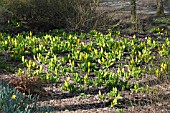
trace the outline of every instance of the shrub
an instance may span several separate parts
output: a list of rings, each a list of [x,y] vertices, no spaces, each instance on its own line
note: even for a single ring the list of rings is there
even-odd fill
[[[44,28],[42,29],[51,28],[65,28],[73,30],[84,29],[90,29],[88,28],[95,29],[100,24],[104,24],[101,21],[101,17],[104,15],[96,12],[96,5],[91,1],[93,0],[41,0],[41,2],[38,0],[4,0],[3,5],[8,10],[13,12],[14,14],[18,19],[27,20],[30,26],[35,26],[35,24],[37,28]]]

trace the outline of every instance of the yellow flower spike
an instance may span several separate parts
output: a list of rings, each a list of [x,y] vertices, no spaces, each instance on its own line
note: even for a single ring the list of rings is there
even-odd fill
[[[46,80],[48,80],[50,76],[50,74],[48,72],[46,75]]]
[[[88,47],[88,50],[91,51],[93,49],[90,47]]]
[[[163,68],[164,64],[162,62],[161,64],[161,68]]]
[[[35,70],[35,75],[33,76],[39,76],[40,74],[39,70]]]
[[[88,54],[86,53],[84,57],[86,61],[88,58]]]
[[[141,53],[140,51],[138,54],[139,59],[141,59],[142,54]]]
[[[36,60],[37,60],[35,56],[36,55],[33,55],[33,59]]]
[[[112,103],[112,106],[115,106],[117,103],[117,98],[114,98],[111,103]]]
[[[98,54],[98,53],[97,49],[94,49],[94,52],[97,56]]]
[[[80,52],[80,50],[77,50],[77,54],[81,53]]]
[[[123,69],[122,67],[122,72],[125,73],[124,67]]]
[[[51,60],[49,64],[51,68],[52,67],[54,66],[53,60]]]
[[[99,59],[98,58],[98,63],[102,64],[101,63],[101,60]]]
[[[72,37],[71,33],[68,38],[69,39],[73,38]]]
[[[65,81],[64,86],[67,87],[69,86],[67,81]]]
[[[28,45],[31,45],[32,43],[32,41],[28,41]]]
[[[118,54],[119,50],[118,47],[115,52],[116,53]]]
[[[5,40],[5,45],[9,44],[7,43],[9,42]]]
[[[42,53],[41,55],[39,52],[39,58],[42,59],[43,59]],[[48,54],[46,57],[49,58]]]
[[[16,51],[15,49],[14,54],[18,54],[19,53],[17,49]]]
[[[44,37],[45,40],[48,40],[49,39],[49,35],[46,34]]]
[[[117,73],[120,73],[121,72],[120,68],[118,68]]]
[[[42,73],[43,67],[41,64],[39,69],[40,73]]]
[[[155,70],[157,71],[155,71],[157,76],[159,76],[159,74],[160,74],[158,69]]]
[[[57,62],[57,58],[55,54],[54,57],[54,62]]]
[[[160,51],[160,47],[158,47],[158,51]]]
[[[48,51],[45,46],[43,46],[43,50],[46,52],[48,52]]]
[[[55,42],[57,37],[53,37],[55,38],[52,38],[52,40],[50,40],[52,44]]]
[[[88,64],[88,68],[90,68],[91,63],[89,61]]]
[[[134,40],[136,37],[135,33],[133,36]]]
[[[106,71],[103,76],[104,77],[106,77],[108,74],[108,72]]]
[[[74,68],[74,59],[71,63],[71,64]]]
[[[33,63],[32,60],[29,60],[29,64],[31,67]]]
[[[32,67],[35,67],[36,63],[34,62],[32,62]]]
[[[11,97],[12,99],[16,99],[16,95],[14,93]]]
[[[105,60],[103,56],[101,60],[102,60],[103,63]]]
[[[100,89],[98,93],[99,93],[99,97],[100,96],[102,95]]]
[[[133,58],[132,60],[131,58],[130,63],[133,64],[135,63]]]
[[[99,45],[101,48],[103,46],[101,42]]]
[[[74,39],[74,43],[78,42],[77,41],[77,39]]]
[[[167,67],[167,64],[164,64],[164,68],[166,71]]]
[[[17,47],[18,43],[17,45],[17,40],[15,38],[14,43],[15,47]]]
[[[11,42],[13,46],[14,44],[14,39],[12,37]]]
[[[90,72],[90,68],[88,66],[88,75]]]
[[[23,55],[22,57],[22,61],[24,64],[25,60],[25,57]]]
[[[49,37],[50,42],[52,40],[52,36],[48,35]]]
[[[106,51],[104,51],[104,55],[107,56],[108,55]]]
[[[131,46],[134,46],[134,41],[132,39]]]
[[[103,53],[103,48],[101,46],[101,51],[100,51],[102,55]]]
[[[20,68],[19,68],[17,72],[18,77],[19,76],[25,72]]]
[[[74,39],[77,40],[77,36],[74,36]]]
[[[32,37],[32,33],[31,30],[29,34],[30,36],[31,37]]]
[[[81,44],[84,48],[85,44],[83,41]]]
[[[69,58],[69,62],[71,65],[71,60]]]
[[[80,43],[80,39],[77,39],[77,43],[79,44]]]
[[[79,58],[81,61],[82,59],[82,53],[80,53]]]
[[[44,45],[39,44],[39,48],[38,46],[39,50],[42,50],[43,46]]]
[[[74,44],[72,44],[71,47],[74,47]]]
[[[58,68],[55,68],[54,71],[57,76],[58,73]]]
[[[35,51],[38,52],[39,48],[36,48]]]
[[[68,58],[70,58],[70,54],[68,54]]]
[[[60,50],[60,44],[58,44],[58,50]]]
[[[166,47],[164,43],[162,46],[162,50],[163,48],[165,51]]]
[[[119,31],[117,31],[117,34],[120,35],[122,33]]]
[[[162,69],[165,70],[167,69],[167,64],[165,63],[166,64],[162,63],[161,66]]]
[[[139,65],[138,70],[141,70],[141,67]]]
[[[30,69],[32,67],[28,64],[26,64],[27,68]]]
[[[70,46],[70,42],[68,42],[68,49]]]
[[[88,78],[88,74],[87,73],[84,77],[84,83],[87,83]]]
[[[152,59],[155,60],[156,58],[156,56],[152,56]]]

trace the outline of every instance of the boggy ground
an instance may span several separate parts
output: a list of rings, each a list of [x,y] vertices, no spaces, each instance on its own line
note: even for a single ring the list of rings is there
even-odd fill
[[[58,112],[67,113],[73,112],[74,113],[98,113],[102,112],[106,113],[110,112],[111,113],[121,112],[129,113],[133,112],[134,113],[138,112],[143,113],[169,113],[170,111],[170,79],[169,75],[163,76],[163,77],[159,79],[153,75],[148,75],[146,74],[145,76],[137,81],[135,80],[129,81],[132,83],[138,83],[142,86],[146,86],[148,85],[150,90],[147,90],[150,92],[138,93],[132,93],[129,91],[121,91],[124,97],[124,99],[120,101],[120,104],[112,108],[110,107],[110,103],[108,99],[108,95],[107,94],[109,90],[107,88],[103,87],[91,87],[76,91],[77,92],[71,92],[61,90],[61,84],[42,82],[42,84],[37,84],[37,86],[35,82],[35,85],[31,84],[32,89],[34,90],[33,92],[37,94],[40,94],[39,107],[39,112],[41,113],[47,112],[54,113]],[[12,68],[22,67],[22,65],[18,62],[12,62],[8,60],[8,56],[0,56],[1,61],[5,61],[1,62],[1,66],[0,73],[1,82],[3,81],[7,81],[7,82],[12,79],[17,80],[15,73],[14,75],[15,70]],[[106,98],[104,101],[100,100],[98,92],[99,90],[103,93],[105,94]]]
[[[109,90],[106,88],[101,86],[97,87],[91,87],[80,90],[74,92],[70,92],[61,90],[62,84],[58,83],[55,83],[41,82],[42,84],[37,83],[30,81],[29,80],[32,91],[32,93],[38,94],[40,95],[39,106],[39,112],[48,112],[52,113],[59,112],[73,112],[77,113],[96,112],[104,112],[108,113],[109,112],[114,113],[119,112],[123,112],[127,113],[132,112],[137,113],[135,112],[146,113],[166,113],[170,112],[170,79],[169,74],[165,75],[161,78],[159,79],[153,75],[152,71],[150,70],[151,71],[141,78],[137,80],[131,80],[130,83],[138,83],[142,86],[148,86],[149,88],[148,92],[138,93],[131,93],[129,90],[121,91],[122,95],[123,93],[124,99],[120,101],[120,104],[115,106],[116,107],[111,108],[110,105],[108,94],[107,94]],[[17,81],[15,73],[15,68],[19,67],[22,68],[21,62],[11,62],[9,59],[9,53],[3,53],[5,54],[0,56],[1,61],[0,66],[1,67],[0,72],[1,82],[4,81],[9,81],[14,78],[14,82],[18,82]],[[99,97],[99,92],[98,94],[99,89],[106,97],[106,98],[103,102]],[[155,34],[149,34],[155,39],[159,36],[155,36]],[[142,41],[144,37],[140,39],[140,35],[137,35],[138,38]],[[159,57],[157,62],[155,60],[155,64],[159,63]],[[163,36],[160,40],[160,41],[164,41],[164,40]],[[167,58],[166,60],[168,64],[170,62]],[[130,36],[129,34],[128,38],[132,38],[131,34]],[[141,35],[144,36],[149,36],[146,34]]]
[[[112,108],[110,107],[109,106],[108,98],[104,101],[103,101],[99,99],[98,91],[101,90],[101,92],[103,92],[107,95],[108,90],[106,88],[102,87],[91,87],[87,89],[84,89],[84,90],[71,93],[64,91],[61,90],[61,84],[54,84],[46,83],[42,86],[48,93],[41,96],[39,103],[40,104],[39,111],[41,113],[42,111],[42,113],[47,111],[51,113],[61,112],[68,113],[72,112],[75,113],[98,113],[102,112],[107,113],[117,113],[115,112],[123,113],[121,112],[130,113],[137,113],[135,112],[144,113],[169,113],[170,111],[170,79],[169,75],[166,76],[161,79],[157,79],[157,78],[151,75],[145,77],[138,81],[131,81],[134,82],[138,82],[142,85],[148,85],[151,89],[155,89],[154,90],[148,93],[137,93],[133,94],[129,91],[122,91],[123,96],[124,94],[125,99],[119,103],[122,103]],[[11,78],[15,76],[14,72],[13,67],[21,67],[21,64],[16,62],[12,62],[8,61],[8,55],[6,56],[0,56],[1,61],[5,61],[6,66],[1,69],[0,70],[0,74],[1,80],[6,81],[10,80]],[[156,23],[153,19],[153,15],[148,19],[147,15],[144,16],[146,17],[143,21],[144,26],[143,30],[145,31],[149,31],[149,27],[150,28],[154,26],[168,27],[169,26],[166,22],[166,24],[162,23]],[[132,38],[132,34],[128,34],[129,30],[127,30],[123,31],[127,27],[123,26],[128,24],[123,24],[122,27],[117,27],[122,29],[122,32],[126,32],[122,35]],[[158,37],[151,33],[146,33],[142,32],[142,33],[136,35],[138,36],[142,38],[143,38],[149,35],[154,38]],[[41,95],[45,92],[40,91]],[[169,28],[165,28],[168,30],[169,32]],[[126,20],[122,21],[120,22],[126,22],[124,21]],[[53,87],[52,89],[49,87]],[[10,65],[9,67],[7,66]]]

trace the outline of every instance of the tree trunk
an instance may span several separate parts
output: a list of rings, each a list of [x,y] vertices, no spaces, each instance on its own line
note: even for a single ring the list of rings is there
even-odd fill
[[[157,0],[157,16],[165,16],[164,10],[163,1],[161,0]]]
[[[136,0],[130,0],[130,4],[131,12],[131,18],[132,28],[135,30],[137,30],[137,23],[136,10]]]

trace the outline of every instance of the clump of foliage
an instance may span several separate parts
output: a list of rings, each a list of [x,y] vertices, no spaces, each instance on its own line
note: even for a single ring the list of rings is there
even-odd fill
[[[53,30],[47,34],[39,36],[35,36],[32,32],[24,32],[17,35],[12,36],[9,34],[1,33],[0,36],[1,49],[4,51],[8,51],[11,53],[10,60],[15,60],[21,61],[25,69],[19,69],[16,73],[20,78],[24,75],[28,77],[38,77],[42,79],[56,83],[60,83],[63,90],[66,90],[71,92],[92,86],[97,87],[101,86],[110,90],[107,94],[103,94],[99,91],[100,98],[104,100],[106,95],[111,101],[111,106],[118,105],[123,98],[122,91],[126,90],[136,94],[145,88],[141,88],[137,83],[130,84],[130,80],[138,80],[143,78],[148,75],[148,70],[153,68],[152,72],[158,79],[169,74],[169,62],[161,62],[156,59],[169,58],[170,54],[170,42],[169,38],[162,39],[165,41],[159,41],[155,40],[150,37],[140,40],[135,35],[130,39],[120,36],[120,31],[115,31],[117,32],[109,31],[106,35],[94,30],[88,33],[68,33],[58,30]],[[28,80],[23,78],[23,83],[25,84],[24,80]],[[21,84],[22,87],[26,85]],[[116,38],[115,40],[113,36]]]
[[[26,96],[22,93],[17,90],[11,88],[5,83],[1,83],[0,86],[0,110],[6,113],[31,113],[35,111],[36,109],[36,102],[38,101],[38,97],[34,97],[30,95]]]
[[[45,96],[47,94],[45,90],[43,88],[43,82],[39,76],[35,77],[36,76],[32,77],[28,77],[24,75],[22,75],[18,77],[14,77],[10,79],[9,84],[15,87],[15,89],[19,90],[19,91],[28,95],[32,94],[36,95],[37,94],[41,96]]]

